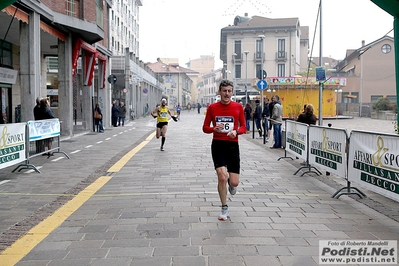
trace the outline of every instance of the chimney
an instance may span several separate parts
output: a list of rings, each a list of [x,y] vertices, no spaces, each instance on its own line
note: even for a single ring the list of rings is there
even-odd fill
[[[361,45],[362,43],[362,47],[365,46],[365,40],[362,40]]]
[[[244,16],[247,17],[248,17],[248,13],[244,13]]]

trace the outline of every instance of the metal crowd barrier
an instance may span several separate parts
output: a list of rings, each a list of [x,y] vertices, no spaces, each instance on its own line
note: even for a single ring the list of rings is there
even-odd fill
[[[342,195],[357,195],[361,198],[366,196],[362,191],[352,185],[353,182],[369,190],[399,202],[399,135],[387,134],[376,132],[352,130],[349,137],[346,129],[309,125],[287,120],[285,129],[286,133],[286,139],[285,150],[306,161],[306,167],[310,171],[311,167],[315,169],[319,168],[324,169],[327,173],[331,173],[346,180],[346,185],[335,192],[331,197],[338,198]],[[317,173],[321,173],[317,169]]]
[[[30,163],[30,159],[45,154],[49,159],[53,153],[62,153],[66,158],[71,159],[65,152],[61,150],[60,143],[60,123],[58,119],[45,119],[47,120],[29,121],[25,123],[6,124],[0,125],[0,130],[3,134],[0,138],[0,169],[19,164],[12,172],[19,171],[23,169],[33,169],[37,172],[40,173],[36,166]]]

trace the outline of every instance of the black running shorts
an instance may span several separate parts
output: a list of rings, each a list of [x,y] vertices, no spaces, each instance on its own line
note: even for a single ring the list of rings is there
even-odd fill
[[[227,171],[233,173],[240,174],[240,160],[239,147],[238,142],[224,141],[216,140],[212,141],[211,149],[212,157],[214,164],[215,169],[223,166],[227,167]]]
[[[158,122],[157,124],[157,128],[162,128],[163,126],[168,125],[168,122]]]

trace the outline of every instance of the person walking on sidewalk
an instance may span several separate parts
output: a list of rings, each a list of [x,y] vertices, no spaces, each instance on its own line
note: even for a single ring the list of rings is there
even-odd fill
[[[122,102],[121,100],[120,105],[118,109],[118,126],[124,126],[125,119],[127,110],[126,111],[126,107],[123,101]]]
[[[119,110],[117,105],[117,101],[115,100],[112,101],[111,116],[112,114],[111,119],[112,125],[113,127],[117,127],[117,123],[119,114]]]
[[[255,123],[257,130],[259,134],[259,139],[262,138],[262,128],[261,124],[262,116],[262,108],[260,104],[260,100],[256,99],[258,100],[255,101],[256,105],[253,117],[254,117],[255,121]]]
[[[280,96],[276,95],[272,98],[274,98],[274,104],[271,117],[271,121],[273,125],[273,129],[274,145],[270,148],[274,149],[281,148],[282,146],[282,106],[279,100],[279,97]]]
[[[96,103],[94,111],[94,119],[95,125],[97,129],[97,132],[102,133],[104,132],[103,123],[103,117],[101,109],[99,103]],[[97,114],[97,118],[96,116]]]
[[[236,194],[238,183],[239,185],[240,161],[240,155],[239,150],[238,135],[246,133],[246,122],[242,105],[231,100],[233,93],[233,83],[228,80],[222,80],[219,86],[218,94],[222,97],[219,102],[211,104],[207,110],[203,125],[203,132],[209,134],[213,133],[213,138],[211,146],[211,152],[214,165],[218,179],[218,191],[222,206],[218,220],[227,220],[229,213],[227,202],[227,186],[231,195]]]
[[[164,98],[162,98],[161,103],[161,105],[157,106],[151,113],[151,114],[154,118],[156,114],[157,120],[157,125],[156,138],[159,139],[161,135],[161,145],[160,150],[164,152],[164,144],[166,139],[166,135],[168,124],[168,114],[175,120],[173,121],[177,121],[177,118],[172,115],[169,109],[166,105],[167,100]]]

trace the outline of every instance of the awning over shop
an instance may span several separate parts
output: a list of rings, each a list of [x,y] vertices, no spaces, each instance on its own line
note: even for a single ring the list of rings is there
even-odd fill
[[[101,88],[105,88],[105,77],[107,57],[101,53],[93,46],[87,43],[81,39],[77,39],[75,43],[73,50],[72,57],[72,73],[74,77],[77,73],[77,67],[78,61],[80,54],[80,50],[83,49],[86,51],[85,61],[84,68],[85,66],[84,73],[85,78],[84,83],[85,86],[91,86],[93,81],[96,59],[98,60],[99,70],[99,74],[101,82]]]
[[[29,18],[28,14],[13,6],[9,6],[1,10],[11,16],[15,16],[15,18],[25,23],[29,23]]]
[[[4,0],[0,1],[0,10],[4,9],[5,7],[9,6],[17,1],[18,0]]]

